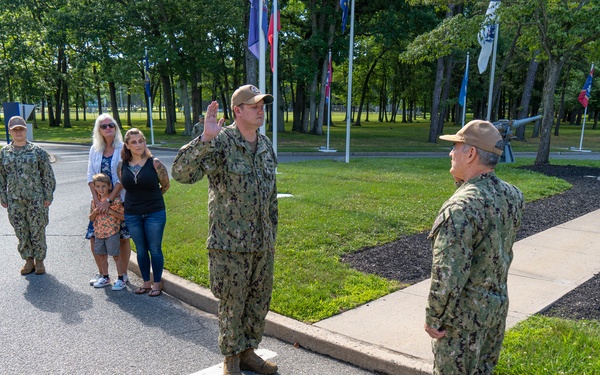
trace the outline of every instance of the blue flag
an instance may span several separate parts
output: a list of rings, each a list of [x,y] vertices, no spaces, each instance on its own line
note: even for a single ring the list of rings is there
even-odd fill
[[[347,22],[348,14],[348,0],[340,0],[340,4],[342,12],[342,33],[344,33]]]
[[[461,107],[465,106],[467,92],[468,78],[468,64],[465,68],[464,78],[463,79],[458,99],[458,102]]]
[[[262,28],[265,39],[268,32],[268,11],[266,1],[258,0],[249,0],[251,4],[249,24],[248,41],[248,47],[252,54],[259,60],[259,18],[260,2],[263,6],[262,19]]]

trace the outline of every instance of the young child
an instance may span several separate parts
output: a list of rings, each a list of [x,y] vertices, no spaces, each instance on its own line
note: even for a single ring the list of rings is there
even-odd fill
[[[101,288],[110,285],[110,279],[108,269],[108,255],[113,256],[116,266],[118,274],[118,279],[112,287],[112,290],[122,290],[127,286],[123,278],[123,272],[119,258],[120,248],[120,233],[121,223],[124,219],[124,210],[123,205],[118,196],[111,203],[107,213],[103,213],[99,212],[92,201],[91,211],[89,218],[93,223],[95,236],[94,253],[100,257],[101,261],[101,269],[102,277],[97,282],[92,285],[96,288]],[[112,187],[110,179],[106,174],[98,173],[92,177],[94,190],[98,195],[99,201],[102,202],[108,198]]]

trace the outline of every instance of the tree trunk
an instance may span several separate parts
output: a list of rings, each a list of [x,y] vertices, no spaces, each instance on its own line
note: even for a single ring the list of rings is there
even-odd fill
[[[76,121],[78,121],[80,120],[79,115],[79,92],[76,92],[75,107]]]
[[[361,116],[367,92],[369,87],[368,83],[370,78],[374,71],[379,61],[390,48],[385,48],[373,61],[368,71],[363,84],[358,112],[357,120],[354,126],[361,126]]]
[[[83,121],[86,122],[87,120],[87,108],[85,92],[85,87],[83,87],[82,90],[81,95],[83,115]],[[81,78],[82,82],[85,82],[84,77],[84,73],[82,71],[81,75]]]
[[[120,118],[119,112],[118,103],[116,92],[116,86],[114,81],[110,81],[108,82],[109,86],[109,92],[111,100],[111,108],[112,116],[116,122],[117,124],[122,125]]]
[[[201,116],[203,111],[202,104],[202,88],[199,84],[201,81],[201,71],[197,71],[192,74],[192,87],[191,91],[192,95],[192,110],[193,122],[197,121],[197,119]]]
[[[102,104],[101,99],[100,82],[100,78],[99,78],[96,66],[94,64],[93,69],[93,73],[95,78],[96,86],[96,94],[98,110],[98,115],[102,114]]]
[[[440,57],[437,61],[436,77],[435,82],[433,93],[430,124],[430,129],[428,141],[430,143],[437,143],[437,139],[439,124],[439,113],[440,97],[442,89],[442,83],[444,71],[444,58]]]
[[[163,97],[165,104],[165,111],[166,123],[165,134],[169,135],[176,134],[175,127],[175,122],[173,117],[174,109],[174,105],[172,95],[171,81],[169,75],[161,74],[161,80],[163,93]]]
[[[317,108],[316,99],[318,76],[318,72],[313,73],[313,79],[311,84],[309,100],[309,111],[310,109],[309,116],[309,128],[304,130],[306,133],[310,133],[318,135],[323,135],[322,128],[318,128],[316,118],[316,112]]]
[[[172,100],[172,105],[171,109],[172,113],[171,113],[173,121],[173,128],[177,122],[177,104],[175,94],[175,84],[174,77],[173,75],[169,75],[170,84],[170,89],[171,89],[170,93]]]
[[[45,121],[45,107],[46,101],[43,97],[41,100],[41,120],[44,121]]]
[[[539,55],[539,51],[535,51],[534,55],[530,61],[524,85],[524,88],[518,112],[517,119],[522,119],[528,117],[529,113],[529,106],[533,90],[535,78],[539,64],[536,60],[537,55]],[[517,129],[516,135],[517,139],[521,140],[525,140],[525,130],[526,124]]]
[[[298,81],[297,85],[296,94],[296,99],[292,98],[293,108],[293,124],[292,131],[296,131],[303,132],[302,120],[302,116],[305,104],[304,105],[304,101],[305,81]]]
[[[450,55],[445,57],[445,76],[443,88],[441,101],[442,105],[439,116],[438,131],[437,135],[441,135],[443,132],[444,126],[448,113],[448,106],[449,90],[451,86],[451,79],[454,63],[454,58]]]
[[[64,80],[63,87],[62,99],[63,103],[63,115],[64,119],[63,126],[65,128],[71,128],[70,117],[69,95],[68,90],[68,84],[66,80]],[[67,69],[66,57],[63,63],[63,69],[64,77],[66,77]]]
[[[191,108],[189,99],[188,90],[187,80],[183,78],[180,78],[181,99],[183,103],[184,117],[184,130],[183,135],[192,135],[193,122],[191,116]]]
[[[565,62],[561,59],[550,57],[545,70],[545,84],[544,84],[542,100],[543,104],[543,117],[540,132],[540,142],[534,165],[545,165],[549,163],[549,157],[551,137],[550,138],[554,115],[554,94],[560,74]]]
[[[563,81],[561,91],[561,98],[557,117],[555,126],[554,133],[555,136],[559,136],[559,129],[561,120],[564,114],[564,105],[566,90],[567,79],[568,79],[572,65],[570,63],[567,68],[567,71],[563,78]]]
[[[128,88],[127,93],[127,124],[130,128],[132,126],[131,117],[132,103],[131,96],[131,92],[130,88]]]
[[[277,129],[278,133],[281,133],[285,131],[284,126],[284,119],[285,103],[283,95],[283,91],[281,87],[281,83],[282,82],[278,83],[278,108],[273,107],[273,110],[278,110]]]

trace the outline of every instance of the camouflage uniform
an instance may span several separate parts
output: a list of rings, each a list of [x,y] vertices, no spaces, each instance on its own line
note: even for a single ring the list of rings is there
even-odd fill
[[[45,234],[45,228],[48,223],[48,207],[44,207],[44,202],[52,202],[56,183],[48,154],[42,149],[32,143],[28,142],[21,148],[15,147],[12,143],[3,147],[0,151],[0,200],[2,204],[7,204],[9,220],[19,241],[18,250],[23,259],[32,258],[39,260],[45,260],[47,250]]]
[[[278,214],[275,174],[277,163],[271,142],[266,136],[258,134],[257,151],[253,152],[250,145],[243,137],[235,124],[224,128],[212,141],[205,143],[196,138],[182,148],[174,160],[171,173],[174,179],[182,183],[195,183],[207,175],[209,183],[209,235],[207,241],[209,252],[209,263],[211,291],[219,300],[219,322],[220,330],[219,343],[222,354],[227,356],[239,353],[249,348],[256,348],[261,341],[264,328],[264,321],[269,309],[273,280],[273,267]]]
[[[202,122],[196,122],[198,123],[194,124],[192,131],[192,138],[197,138],[195,137],[201,136],[204,131],[204,123]]]
[[[434,374],[491,374],[497,362],[504,334],[505,322],[508,310],[507,275],[513,256],[512,248],[521,221],[523,205],[523,195],[519,189],[499,179],[493,171],[475,177],[460,186],[454,194],[441,208],[429,236],[433,246],[433,261],[431,285],[426,312],[426,324],[433,328],[447,330],[447,335],[432,342],[435,357]]]

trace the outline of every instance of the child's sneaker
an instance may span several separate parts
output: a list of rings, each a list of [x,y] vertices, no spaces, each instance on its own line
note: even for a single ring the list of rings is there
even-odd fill
[[[110,278],[107,278],[101,277],[97,282],[92,285],[96,288],[100,288],[105,287],[110,285]]]
[[[91,287],[92,286],[101,278],[102,278],[102,275],[98,273],[91,279],[90,280],[89,282]]]
[[[123,275],[123,280],[125,284],[129,281],[128,278],[127,274],[125,272]]]
[[[122,289],[126,288],[126,283],[122,280],[118,279],[114,284],[112,287],[112,290],[115,291],[124,290]]]

